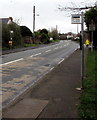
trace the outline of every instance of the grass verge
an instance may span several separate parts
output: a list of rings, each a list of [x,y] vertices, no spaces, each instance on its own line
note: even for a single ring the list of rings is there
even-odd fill
[[[37,47],[37,44],[24,44],[24,47]]]
[[[92,120],[97,120],[97,50],[95,50],[92,52],[89,50],[88,54],[86,58],[86,73],[84,81],[83,85],[84,83],[84,88],[81,95],[79,109],[80,116],[82,120],[89,120],[87,119]]]

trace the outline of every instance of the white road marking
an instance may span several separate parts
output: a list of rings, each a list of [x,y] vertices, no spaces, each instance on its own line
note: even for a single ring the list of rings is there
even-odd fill
[[[55,50],[59,48],[57,47],[53,49],[55,49]]]
[[[49,70],[51,71],[55,68],[53,67]]]
[[[39,55],[43,53],[37,53],[39,54],[32,55],[29,57],[34,57]]]
[[[46,53],[51,51],[52,50],[48,50],[44,52],[46,52]]]
[[[76,47],[75,52],[77,49]]]
[[[65,45],[68,46],[70,44],[68,43]]]
[[[12,63],[17,62],[24,59],[25,58],[22,58],[12,61],[2,64],[0,64],[0,66],[3,65],[7,65]]]
[[[60,60],[58,64],[62,63],[64,61],[64,57],[61,61]]]
[[[62,48],[62,46],[59,47]]]
[[[67,59],[69,56],[66,56]]]

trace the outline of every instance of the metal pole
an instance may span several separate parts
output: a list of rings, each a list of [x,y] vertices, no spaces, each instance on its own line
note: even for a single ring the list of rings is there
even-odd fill
[[[77,35],[78,33],[78,23],[77,25]]]
[[[91,32],[91,51],[93,51],[93,20],[91,20],[92,31]]]
[[[84,22],[83,13],[82,11],[81,18],[81,31],[82,41],[82,45],[81,58],[81,71],[82,83],[82,90],[84,86],[83,85],[84,73]]]
[[[91,31],[91,51],[93,51],[93,31]]]

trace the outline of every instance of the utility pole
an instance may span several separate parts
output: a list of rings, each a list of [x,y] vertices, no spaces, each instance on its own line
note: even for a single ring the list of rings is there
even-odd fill
[[[35,32],[34,34],[35,30],[35,6],[33,6],[33,37],[35,40]]]
[[[56,25],[56,32],[58,29],[58,25]]]
[[[35,6],[33,6],[33,34],[35,30]]]

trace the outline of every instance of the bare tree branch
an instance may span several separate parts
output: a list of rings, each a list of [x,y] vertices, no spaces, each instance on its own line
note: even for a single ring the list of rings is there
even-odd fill
[[[59,5],[58,9],[61,11],[71,10],[72,11],[76,11],[76,12],[89,9],[93,8],[97,8],[96,2],[95,5],[90,6],[88,5],[89,6],[85,5],[84,7],[77,7],[77,5],[75,3],[71,2],[72,7],[64,7],[60,5]],[[85,4],[85,3],[84,2],[84,4]]]

